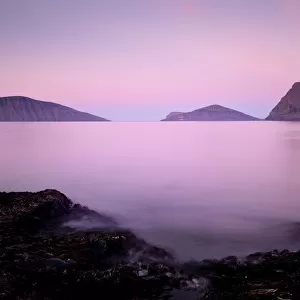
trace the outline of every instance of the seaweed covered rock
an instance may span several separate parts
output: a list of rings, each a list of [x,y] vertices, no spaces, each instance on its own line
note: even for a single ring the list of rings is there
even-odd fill
[[[280,251],[273,251],[265,253],[258,252],[243,258],[229,256],[219,260],[192,261],[184,264],[177,263],[170,253],[158,247],[150,245],[142,239],[134,235],[131,231],[119,228],[115,221],[78,204],[73,204],[67,197],[55,190],[47,190],[37,193],[0,193],[0,299],[9,300],[32,300],[45,299],[50,300],[109,299],[140,299],[205,300],[266,299],[274,300],[291,299],[300,299],[300,252]]]
[[[286,299],[284,300],[300,299],[300,252],[291,252],[287,250],[281,251],[274,250],[266,253],[255,253],[250,255],[245,258],[241,259],[230,257],[220,260],[208,260],[197,263],[188,263],[183,268],[199,276],[203,276],[208,279],[210,283],[202,299],[208,300],[213,299],[227,300],[238,299],[245,300],[260,299],[279,300]]]
[[[0,193],[0,237],[1,241],[0,250],[0,299],[46,299],[51,300],[66,299],[99,299],[100,295],[104,299],[157,299],[168,296],[174,289],[199,288],[195,283],[198,279],[189,277],[181,273],[179,268],[175,267],[175,262],[171,254],[160,248],[150,245],[127,230],[122,229],[110,218],[77,204],[73,204],[67,197],[55,190],[46,190],[38,193]],[[79,229],[78,224],[83,225]]]
[[[71,210],[72,203],[65,195],[55,190],[46,190],[36,193],[24,192],[14,193],[16,192],[6,193],[0,193],[0,226],[3,231],[19,231],[36,230],[46,224],[49,220],[57,218],[66,214]]]

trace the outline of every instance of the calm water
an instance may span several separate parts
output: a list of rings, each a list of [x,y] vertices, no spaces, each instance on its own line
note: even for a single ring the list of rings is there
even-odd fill
[[[96,210],[113,215],[123,225],[130,228],[149,241],[172,250],[180,259],[221,257],[232,254],[242,255],[250,252],[289,247],[293,249],[300,246],[292,230],[300,219],[300,123],[254,122],[202,122],[192,123],[0,123],[0,189],[5,191],[28,190],[35,191],[48,188],[55,188],[65,193],[73,200],[87,205]]]

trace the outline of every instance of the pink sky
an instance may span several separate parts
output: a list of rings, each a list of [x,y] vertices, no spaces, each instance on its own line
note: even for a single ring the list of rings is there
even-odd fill
[[[186,110],[195,109],[208,104],[217,103],[248,112],[263,118],[295,82],[300,80],[300,20],[298,16],[300,1],[294,0],[197,0],[71,0],[60,1],[22,0],[2,0],[0,6],[0,96],[23,95],[42,100],[57,102],[116,120],[159,120],[171,110]]]

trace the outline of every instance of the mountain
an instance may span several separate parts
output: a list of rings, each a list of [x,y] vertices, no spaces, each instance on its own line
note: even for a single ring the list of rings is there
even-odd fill
[[[56,103],[48,102],[44,102],[21,96],[11,96],[9,97],[0,97],[0,121],[12,121],[16,122],[23,121],[53,121],[98,121],[109,121],[109,120],[87,113],[78,111],[74,109]]]
[[[266,120],[282,121],[300,121],[300,82],[296,82],[292,87],[287,93],[273,109],[270,113]]]
[[[220,105],[212,105],[205,107],[189,112],[184,113],[182,112],[172,112],[164,119],[161,121],[253,121],[258,119],[254,117],[235,110],[224,107]]]

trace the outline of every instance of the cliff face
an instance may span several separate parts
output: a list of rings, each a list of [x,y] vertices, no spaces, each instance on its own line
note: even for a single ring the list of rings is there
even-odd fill
[[[191,112],[183,113],[177,112],[171,113],[164,119],[161,121],[248,121],[259,120],[256,118],[251,116],[235,110],[231,109],[218,105],[211,105]]]
[[[49,102],[45,102],[36,100],[30,98],[19,96],[12,96],[10,97],[0,97],[0,121],[15,121],[13,122],[26,121],[28,122],[33,121],[98,121],[109,121],[103,118],[86,113],[78,111],[74,109],[58,104]]]
[[[296,82],[288,92],[273,109],[270,113],[268,117],[266,118],[267,120],[282,121],[300,121],[300,82]]]

